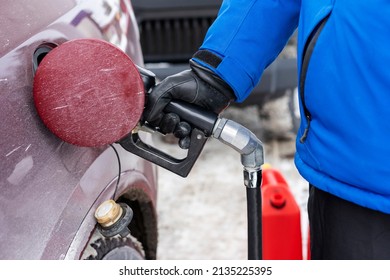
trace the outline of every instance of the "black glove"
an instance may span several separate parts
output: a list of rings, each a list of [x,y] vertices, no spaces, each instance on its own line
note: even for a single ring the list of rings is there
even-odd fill
[[[190,59],[190,70],[186,70],[166,78],[149,92],[147,98],[146,107],[143,115],[145,120],[152,126],[157,127],[164,133],[173,133],[182,139],[185,138],[182,128],[190,134],[191,129],[188,131],[188,127],[180,122],[180,118],[175,114],[170,113],[166,114],[163,110],[172,99],[180,100],[197,105],[218,114],[224,110],[235,98],[234,93],[230,86],[210,70],[200,65],[194,61]]]

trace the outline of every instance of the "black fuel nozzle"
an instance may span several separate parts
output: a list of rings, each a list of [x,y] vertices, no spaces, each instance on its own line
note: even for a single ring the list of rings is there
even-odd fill
[[[174,173],[183,177],[187,177],[192,168],[200,155],[208,138],[212,133],[214,125],[218,119],[217,115],[211,112],[207,112],[197,106],[190,104],[173,101],[166,107],[166,112],[174,113],[180,116],[180,119],[190,124],[192,128],[191,133],[187,138],[183,138],[182,148],[188,148],[186,157],[182,158],[176,158],[144,142],[139,135],[137,131],[132,132],[118,143],[126,150],[160,166]],[[148,131],[154,131],[149,128]]]

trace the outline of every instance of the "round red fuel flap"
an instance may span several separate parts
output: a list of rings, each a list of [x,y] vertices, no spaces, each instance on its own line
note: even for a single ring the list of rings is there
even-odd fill
[[[122,51],[115,46],[105,41],[94,39],[76,39],[65,43],[55,48],[46,55],[38,67],[34,80],[33,92],[35,105],[38,113],[43,122],[51,132],[64,141],[78,146],[95,147],[114,143],[130,133],[140,120],[144,107],[144,85],[137,68],[129,57]]]

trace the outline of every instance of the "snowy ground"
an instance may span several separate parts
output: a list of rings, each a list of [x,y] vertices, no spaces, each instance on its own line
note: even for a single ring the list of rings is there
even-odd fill
[[[158,259],[181,260],[198,259],[203,260],[208,259],[212,260],[247,259],[246,205],[245,188],[243,184],[242,167],[238,153],[214,139],[209,139],[200,157],[187,178],[182,178],[163,169],[159,169],[159,188],[158,199],[159,233]],[[284,175],[297,202],[301,208],[301,216],[303,245],[306,246],[307,232],[307,220],[306,205],[308,186],[306,182],[297,172],[293,163],[294,141],[291,137],[289,140],[281,140],[273,139],[265,141],[265,160]],[[225,116],[248,127],[263,141],[264,128],[257,107],[248,107],[243,109],[229,108]],[[175,146],[164,141],[158,140],[158,145],[168,151],[173,152],[177,150]],[[274,118],[274,126],[287,121],[282,118]]]

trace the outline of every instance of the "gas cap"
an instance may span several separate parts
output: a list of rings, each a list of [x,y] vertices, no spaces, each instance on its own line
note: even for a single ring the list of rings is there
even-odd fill
[[[123,203],[117,203],[113,200],[108,200],[101,203],[95,212],[95,217],[98,223],[98,228],[101,234],[106,237],[110,237],[114,236],[118,234],[123,237],[127,236],[130,232],[128,226],[132,220],[133,216],[133,212],[131,208],[127,204]]]
[[[112,200],[108,200],[104,202],[96,209],[95,213],[95,217],[97,221],[101,226],[106,228],[113,225],[114,223],[118,221],[121,216],[123,212],[123,210],[120,206],[119,204]]]
[[[65,142],[82,147],[101,147],[118,141],[129,134],[137,125],[143,113],[145,98],[144,85],[138,69],[129,56],[116,46],[102,40],[92,39],[76,39],[64,43],[54,48],[44,56],[44,50],[37,55],[37,60],[42,59],[37,68],[34,79],[33,88],[34,103],[38,114],[44,124],[52,133]]]

